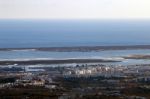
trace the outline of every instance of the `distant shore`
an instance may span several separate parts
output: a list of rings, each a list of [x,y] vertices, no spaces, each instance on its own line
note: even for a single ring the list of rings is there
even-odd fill
[[[29,65],[44,64],[60,64],[75,63],[94,63],[98,62],[96,63],[101,62],[103,63],[108,62],[120,62],[122,61],[112,60],[96,59],[64,59],[62,60],[20,60],[16,61],[18,60],[10,61],[0,61],[0,65],[15,65],[13,64],[20,65]]]
[[[129,50],[144,49],[150,49],[150,45],[128,45],[124,46],[126,45],[123,45],[119,46],[84,46],[68,47],[41,47],[37,48],[39,47],[35,48],[0,48],[0,51],[15,51],[22,50],[37,51],[43,51],[58,52],[84,52],[97,51],[112,50]]]
[[[125,56],[122,58],[127,59],[150,59],[150,55],[132,55],[128,56]]]

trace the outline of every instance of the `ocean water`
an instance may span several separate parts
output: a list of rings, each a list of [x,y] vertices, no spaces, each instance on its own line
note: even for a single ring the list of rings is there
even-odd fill
[[[82,46],[99,46],[106,45],[104,46],[121,45],[143,45],[150,44],[150,21],[148,20],[93,20],[0,20],[0,48],[23,48],[46,47],[61,47]],[[7,60],[24,60],[47,59],[56,59],[79,58],[114,58],[120,58],[124,56],[135,54],[142,54],[146,55],[150,54],[150,50],[112,50],[108,51],[90,52],[52,52],[44,51],[24,50],[18,50],[14,51],[0,51],[0,61]],[[135,64],[138,63],[150,63],[150,61],[148,60],[124,60],[123,62],[124,64],[129,63]]]
[[[82,46],[113,45],[121,45],[150,44],[150,21],[148,20],[0,20],[0,48],[11,48],[18,47],[20,48],[25,47],[23,48],[30,47],[48,47],[59,46],[57,47],[64,46]]]

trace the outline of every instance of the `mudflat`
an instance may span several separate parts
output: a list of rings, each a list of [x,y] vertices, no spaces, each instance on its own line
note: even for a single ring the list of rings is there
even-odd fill
[[[73,63],[89,63],[104,62],[120,62],[122,61],[112,60],[96,59],[64,59],[62,60],[20,60],[16,61],[18,60],[10,61],[0,61],[0,65],[12,65],[16,64],[21,65],[29,65],[44,64],[58,64]]]

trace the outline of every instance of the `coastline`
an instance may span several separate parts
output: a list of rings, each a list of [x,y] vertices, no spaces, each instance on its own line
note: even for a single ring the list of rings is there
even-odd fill
[[[0,48],[0,51],[29,51],[27,50],[32,51],[43,51],[58,52],[83,52],[98,51],[113,50],[127,50],[142,49],[150,49],[150,45],[121,45],[119,46],[84,46],[68,47],[43,47],[27,48]]]
[[[59,64],[74,63],[91,63],[100,62],[104,63],[111,62],[120,62],[122,61],[112,60],[96,59],[64,59],[62,60],[28,60],[24,61],[26,60],[15,61],[17,60],[13,61],[0,61],[0,65],[15,65],[13,64],[22,65],[29,65],[44,64]]]
[[[128,55],[130,56],[125,56],[121,58],[128,59],[138,59],[136,60],[141,59],[150,59],[150,55]]]

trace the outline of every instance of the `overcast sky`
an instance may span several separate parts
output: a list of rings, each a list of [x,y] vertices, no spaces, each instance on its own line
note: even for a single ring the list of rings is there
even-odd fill
[[[13,18],[18,19],[22,18],[37,19],[149,19],[150,17],[150,0],[0,0],[0,18]]]

